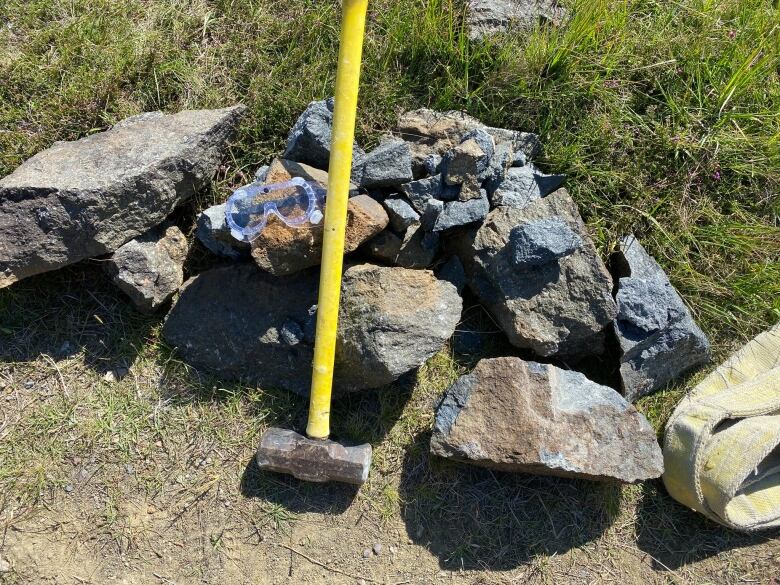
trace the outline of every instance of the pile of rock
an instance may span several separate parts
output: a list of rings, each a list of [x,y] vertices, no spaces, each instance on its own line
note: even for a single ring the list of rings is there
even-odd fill
[[[618,285],[602,260],[560,175],[545,174],[532,163],[542,150],[535,134],[490,127],[463,113],[421,109],[401,115],[398,128],[368,153],[355,144],[346,239],[346,259],[337,343],[336,388],[342,392],[387,386],[417,368],[447,345],[460,321],[465,287],[490,313],[511,344],[550,362],[573,364],[595,357],[608,360],[607,339],[616,339],[623,395],[574,371],[515,357],[485,359],[448,389],[438,409],[431,447],[438,455],[505,470],[636,481],[661,475],[663,462],[652,428],[629,402],[659,388],[710,357],[708,342],[659,266],[632,236],[622,239],[611,264]],[[183,280],[187,243],[183,232],[163,220],[213,174],[242,110],[238,107],[224,110],[142,115],[81,141],[55,145],[0,182],[0,285],[88,257],[110,253],[107,266],[112,277],[142,311],[156,311],[178,290],[178,298],[165,321],[163,334],[184,360],[215,375],[278,387],[305,395],[309,390],[323,224],[293,229],[273,219],[250,245],[233,240],[227,227],[224,203],[202,211],[194,232],[203,247],[221,259],[220,266]],[[333,108],[332,99],[311,103],[291,129],[284,154],[256,172],[256,181],[267,185],[299,177],[326,187]]]

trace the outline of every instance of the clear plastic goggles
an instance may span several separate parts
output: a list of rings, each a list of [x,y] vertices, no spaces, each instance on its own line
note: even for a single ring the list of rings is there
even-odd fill
[[[226,205],[226,220],[232,236],[240,241],[250,242],[258,237],[273,215],[289,227],[298,228],[313,224],[318,224],[324,218],[321,208],[325,198],[325,191],[318,186],[296,176],[291,181],[266,185],[255,183],[238,188],[228,199]]]

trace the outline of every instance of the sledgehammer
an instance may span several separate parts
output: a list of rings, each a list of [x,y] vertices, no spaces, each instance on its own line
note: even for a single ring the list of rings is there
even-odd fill
[[[342,0],[343,13],[335,90],[335,102],[324,225],[323,245],[309,415],[306,436],[285,429],[269,428],[263,435],[257,452],[256,461],[261,469],[292,474],[302,480],[319,482],[334,481],[361,484],[367,479],[371,461],[371,445],[348,446],[329,440],[330,408],[343,261],[349,187],[363,41],[368,0]]]

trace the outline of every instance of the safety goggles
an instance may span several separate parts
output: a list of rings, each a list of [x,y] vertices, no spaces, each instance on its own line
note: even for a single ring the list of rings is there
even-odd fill
[[[266,185],[255,183],[238,188],[228,199],[226,205],[226,220],[232,236],[241,241],[250,242],[258,237],[273,215],[289,227],[298,228],[308,225],[320,223],[323,217],[321,208],[325,198],[325,191],[318,186],[298,177],[285,182]]]

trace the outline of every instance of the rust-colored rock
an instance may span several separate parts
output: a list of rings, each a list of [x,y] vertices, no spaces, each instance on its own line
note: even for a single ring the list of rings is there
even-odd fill
[[[486,467],[512,471],[601,480],[617,480],[631,483],[660,476],[663,472],[663,459],[654,431],[646,419],[615,390],[588,380],[583,374],[513,357],[483,359],[470,374],[463,376],[449,388],[437,411],[431,447],[434,454]]]
[[[263,184],[270,184],[288,181],[294,177],[299,177],[317,184],[326,191],[328,180],[328,173],[323,170],[315,168],[306,164],[281,158],[276,158],[272,162],[268,169]],[[358,189],[354,184],[350,183],[350,197],[354,196],[358,194]]]
[[[275,275],[287,275],[320,264],[323,238],[323,223],[297,228],[292,228],[272,218],[262,232],[252,243],[252,255],[256,263],[263,269]],[[389,217],[380,203],[365,195],[359,195],[349,199],[347,225],[345,239],[345,253],[351,252],[383,230],[389,224]]]

